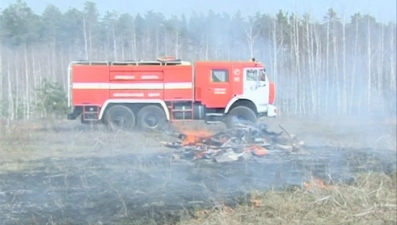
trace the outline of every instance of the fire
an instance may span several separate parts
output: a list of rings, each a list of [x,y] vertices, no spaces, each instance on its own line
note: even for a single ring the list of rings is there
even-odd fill
[[[303,184],[304,188],[309,189],[315,188],[326,189],[327,187],[325,181],[321,179],[315,178],[311,178],[313,179],[309,182],[304,182]]]
[[[263,156],[268,154],[268,151],[264,148],[260,146],[255,145],[251,146],[245,150],[251,152],[257,156]]]
[[[192,132],[184,132],[182,133],[186,136],[185,137],[182,143],[183,145],[198,144],[201,140],[210,136],[211,136],[211,134],[206,132],[199,132],[196,131]]]
[[[251,199],[250,201],[252,206],[256,208],[261,207],[261,201],[257,199]]]
[[[211,132],[203,130],[195,130],[197,131],[191,130],[183,130],[185,131],[180,131],[181,133],[185,135],[185,136],[182,142],[183,145],[202,145],[201,141],[204,139],[208,138],[213,135],[212,134]]]

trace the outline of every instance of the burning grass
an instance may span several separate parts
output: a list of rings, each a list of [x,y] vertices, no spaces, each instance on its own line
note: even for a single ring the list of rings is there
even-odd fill
[[[356,182],[350,185],[345,184],[333,185],[326,185],[321,181],[319,186],[318,180],[313,180],[307,183],[305,188],[294,188],[284,191],[270,191],[262,193],[253,193],[244,200],[248,203],[235,207],[234,209],[226,206],[217,208],[212,210],[204,210],[198,211],[194,214],[195,218],[188,221],[184,221],[178,224],[193,225],[209,225],[222,224],[229,225],[252,224],[338,224],[397,224],[397,199],[396,188],[397,183],[396,176],[397,172],[391,175],[370,173],[358,175]]]

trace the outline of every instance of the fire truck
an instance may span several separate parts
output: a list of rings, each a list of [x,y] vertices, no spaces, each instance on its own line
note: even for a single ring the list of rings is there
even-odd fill
[[[275,97],[275,84],[270,81],[263,64],[253,59],[245,61],[198,61],[193,63],[173,58],[161,58],[151,61],[72,61],[68,67],[68,106],[73,109],[67,116],[68,121],[80,118],[82,124],[102,123],[108,126],[124,129],[136,128],[143,129],[154,129],[159,128],[174,121],[203,120],[208,124],[219,123],[224,123],[229,127],[233,127],[237,121],[244,120],[255,122],[260,117],[276,117],[278,108],[274,105]]]

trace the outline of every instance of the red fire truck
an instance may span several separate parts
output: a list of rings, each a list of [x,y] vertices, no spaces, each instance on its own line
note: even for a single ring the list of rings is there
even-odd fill
[[[113,127],[126,128],[158,128],[171,121],[194,120],[204,120],[207,124],[224,122],[228,127],[232,127],[237,118],[254,122],[261,116],[273,117],[277,116],[277,109],[273,104],[275,100],[275,84],[268,79],[264,65],[254,59],[247,61],[200,61],[192,63],[178,59],[167,58],[150,61],[131,61],[113,62],[91,61],[74,61],[70,63],[68,70],[68,103],[73,111],[66,116],[70,121],[80,117],[82,124],[100,122]]]

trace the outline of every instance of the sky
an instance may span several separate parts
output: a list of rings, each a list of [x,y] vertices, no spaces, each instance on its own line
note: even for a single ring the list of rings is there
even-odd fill
[[[358,11],[363,14],[368,13],[374,16],[380,22],[396,21],[396,0],[276,0],[278,1],[270,0],[151,0],[147,1],[141,0],[91,0],[97,3],[98,8],[101,14],[108,10],[115,10],[122,13],[130,13],[134,14],[138,13],[142,14],[149,10],[161,12],[167,16],[174,14],[179,15],[183,13],[188,16],[192,11],[201,12],[207,12],[211,9],[219,12],[224,11],[229,13],[233,13],[239,10],[245,15],[259,11],[263,13],[275,14],[281,9],[285,11],[294,12],[301,15],[305,11],[310,13],[316,20],[321,20],[331,6],[341,18],[345,17],[348,21],[351,15]],[[59,7],[63,11],[71,7],[82,8],[84,0],[24,0],[36,13],[41,13],[47,4],[53,4]],[[15,0],[0,0],[0,8],[5,8],[11,3],[15,2]]]

